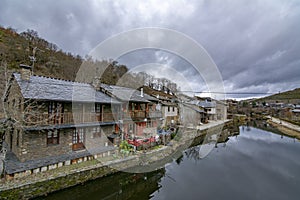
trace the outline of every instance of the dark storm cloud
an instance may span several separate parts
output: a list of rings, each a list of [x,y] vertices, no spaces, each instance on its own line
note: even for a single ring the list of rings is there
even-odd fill
[[[1,1],[0,3],[0,24],[6,27],[10,26],[20,31],[28,29],[35,29],[44,38],[51,42],[55,43],[64,50],[84,56],[93,48],[108,37],[126,30],[148,26],[153,26],[174,29],[187,35],[202,45],[209,53],[217,65],[223,77],[226,90],[238,92],[277,92],[295,88],[300,86],[300,41],[299,37],[300,33],[299,21],[300,17],[300,1],[255,0],[251,1],[243,0],[217,1],[158,1],[136,2],[114,1],[60,1],[56,2],[31,0],[23,1]],[[125,55],[119,61],[131,67],[145,63],[154,62],[173,66],[190,80],[198,84],[194,84],[196,90],[205,88],[190,64],[178,57],[162,51],[145,51],[142,53]]]

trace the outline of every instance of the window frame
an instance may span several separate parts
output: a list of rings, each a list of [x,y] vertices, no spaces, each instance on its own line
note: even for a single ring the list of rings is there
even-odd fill
[[[50,145],[58,145],[60,140],[60,131],[57,129],[51,129],[53,130],[49,130],[47,133],[47,143],[48,147]]]

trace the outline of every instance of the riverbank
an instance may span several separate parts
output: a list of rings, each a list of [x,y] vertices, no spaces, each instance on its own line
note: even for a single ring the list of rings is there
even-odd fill
[[[213,121],[198,127],[182,128],[182,134],[173,140],[171,145],[166,146],[146,152],[139,152],[136,154],[126,157],[114,157],[97,159],[80,163],[75,165],[66,166],[40,173],[35,174],[22,178],[18,178],[6,181],[2,180],[0,187],[0,199],[27,199],[48,194],[52,192],[80,184],[82,184],[87,181],[99,178],[120,171],[133,171],[129,170],[138,166],[143,170],[147,169],[152,170],[162,167],[169,162],[184,150],[188,148],[194,138],[207,134],[216,130],[222,130],[223,125],[229,122],[229,120],[224,121]],[[134,171],[139,172],[137,167]]]
[[[298,138],[296,139],[300,140],[300,126],[293,124],[277,118],[272,117],[268,117],[270,118],[266,121],[270,124],[279,130],[284,134],[291,137]]]

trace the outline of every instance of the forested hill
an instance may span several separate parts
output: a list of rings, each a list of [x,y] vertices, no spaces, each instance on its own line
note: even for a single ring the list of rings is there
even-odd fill
[[[35,55],[36,61],[34,67],[34,74],[70,80],[74,80],[77,72],[83,60],[79,55],[73,55],[70,53],[64,52],[55,44],[49,42],[39,37],[37,32],[33,30],[28,30],[19,34],[14,29],[0,27],[0,61],[6,62],[9,70],[18,71],[19,69],[19,64],[33,65],[29,57],[33,55],[33,50],[35,47]],[[123,65],[118,65],[118,62],[108,61],[97,61],[97,64],[109,66],[106,71],[103,82],[110,84],[115,84],[120,76],[127,72],[127,67]]]
[[[44,76],[69,80],[75,80],[76,74],[84,59],[77,55],[73,55],[70,53],[64,52],[55,44],[49,42],[39,37],[37,32],[33,30],[28,30],[19,34],[13,28],[4,28],[0,26],[0,94],[2,95],[4,91],[5,81],[5,72],[11,73],[20,71],[19,65],[24,64],[32,66],[32,62],[30,60],[30,56],[32,56],[35,48],[35,55],[36,61],[34,64],[34,74]],[[116,84],[120,77],[128,71],[127,67],[123,65],[120,65],[116,62],[111,60],[95,61],[89,58],[90,59],[85,59],[86,62],[97,66],[103,66],[107,67],[102,77],[101,81],[108,84]],[[0,114],[3,111],[0,104]]]
[[[99,61],[91,59],[90,57],[82,58],[78,55],[73,55],[70,53],[63,52],[58,46],[39,37],[37,32],[33,30],[28,30],[24,32],[20,33],[11,28],[4,28],[0,26],[0,61],[1,66],[0,71],[0,94],[3,94],[6,78],[4,77],[6,71],[9,74],[13,72],[19,72],[19,64],[33,65],[30,59],[33,55],[36,59],[34,66],[34,75],[38,75],[69,80],[77,80],[89,83],[91,83],[93,78],[97,75],[90,70],[84,70],[87,66],[97,70],[98,74],[102,74],[100,82],[113,85],[119,84],[118,85],[135,88],[144,85],[151,87],[154,89],[163,91],[165,93],[171,92],[173,93],[177,91],[177,84],[165,78],[156,78],[153,76],[144,72],[134,73],[128,73],[128,68],[124,65],[112,60],[103,60]],[[83,62],[84,62],[82,75],[76,77],[76,75]],[[0,115],[2,111],[1,104],[0,105]]]
[[[292,90],[284,92],[283,92],[266,97],[256,100],[257,101],[262,101],[275,103],[278,102],[289,103],[298,104],[300,101],[300,88],[299,88]]]
[[[58,46],[43,39],[39,37],[37,32],[32,30],[28,30],[19,34],[15,30],[11,29],[6,29],[0,26],[0,57],[1,61],[6,62],[9,70],[18,71],[19,69],[19,64],[23,64],[32,65],[29,56],[33,56],[33,50],[36,46],[36,51],[35,55],[36,59],[34,73],[38,75],[50,76],[60,78],[73,80],[75,77],[77,71],[82,62],[82,58],[79,56],[74,56],[70,53],[66,53],[61,50],[59,50]]]

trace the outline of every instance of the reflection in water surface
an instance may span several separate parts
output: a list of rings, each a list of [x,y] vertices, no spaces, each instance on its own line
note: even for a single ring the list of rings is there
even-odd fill
[[[300,185],[300,145],[299,141],[263,130],[251,127],[239,127],[240,134],[232,137],[228,140],[224,139],[222,144],[217,144],[213,151],[209,155],[203,159],[199,159],[198,152],[199,146],[192,147],[184,152],[182,157],[166,166],[165,168],[152,173],[136,174],[119,173],[105,178],[92,181],[81,186],[77,186],[48,196],[47,199],[117,199],[224,199],[299,199],[300,193],[299,187]]]

